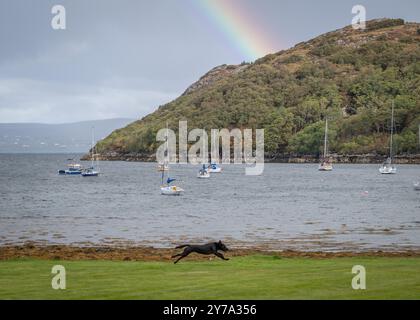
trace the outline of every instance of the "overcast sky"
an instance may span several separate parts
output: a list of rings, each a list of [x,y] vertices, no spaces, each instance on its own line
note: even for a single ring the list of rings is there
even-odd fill
[[[223,26],[210,16],[203,6],[197,4],[198,0],[54,0],[1,0],[0,5],[0,122],[35,122],[58,123],[119,117],[139,118],[151,112],[161,104],[168,102],[180,95],[187,87],[210,69],[221,64],[237,64],[251,59],[232,39]],[[420,0],[391,1],[387,0],[358,1],[338,0],[311,1],[293,0],[225,0],[239,18],[246,22],[246,28],[239,34],[246,38],[245,29],[254,31],[269,41],[270,47],[266,51],[276,51],[288,48],[299,42],[352,23],[352,5],[361,4],[366,6],[368,19],[383,17],[397,17],[420,22]],[[51,26],[51,7],[61,3],[66,9],[66,30],[53,30]],[[225,25],[235,26],[236,21],[224,21]]]

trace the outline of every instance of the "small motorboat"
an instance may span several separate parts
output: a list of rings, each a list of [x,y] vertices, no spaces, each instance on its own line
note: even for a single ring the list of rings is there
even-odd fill
[[[83,170],[81,165],[76,163],[70,163],[67,165],[67,169],[64,170],[60,170],[57,172],[61,175],[79,175],[82,173],[82,169]]]
[[[203,179],[207,179],[210,178],[210,174],[205,165],[204,164],[201,170],[200,169],[197,175],[197,178]]]
[[[222,168],[217,164],[216,163],[212,163],[208,166],[207,171],[210,173],[220,173],[222,172]]]
[[[413,186],[415,191],[420,191],[420,182],[417,182],[416,184],[415,182]]]

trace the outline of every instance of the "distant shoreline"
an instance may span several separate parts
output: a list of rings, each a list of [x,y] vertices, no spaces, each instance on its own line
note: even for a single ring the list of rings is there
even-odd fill
[[[340,164],[381,164],[386,160],[386,156],[368,154],[366,155],[333,155],[331,156],[333,163]],[[97,157],[99,161],[107,161],[111,162],[115,161],[138,162],[145,162],[147,163],[156,162],[155,155],[150,155],[133,153],[129,154],[99,154]],[[271,156],[266,156],[265,163],[280,163],[303,164],[310,164],[319,163],[320,159],[318,157],[309,155],[305,156],[273,155]],[[0,152],[0,155],[65,155],[80,156],[80,161],[90,161],[90,155],[82,152],[67,152],[55,152],[51,153],[45,152]],[[395,164],[420,164],[420,154],[415,154],[411,155],[398,155],[393,158]]]
[[[350,155],[342,155],[334,154],[330,156],[334,163],[341,164],[381,164],[386,160],[387,156],[372,154]],[[117,153],[98,154],[98,160],[103,161],[117,161],[140,162],[156,162],[155,155],[138,153],[121,154]],[[311,155],[306,155],[300,156],[284,154],[274,154],[272,155],[266,155],[265,160],[266,163],[292,163],[296,164],[303,163],[319,163],[319,157]],[[414,154],[410,155],[398,155],[393,158],[395,164],[420,164],[420,154]],[[80,160],[89,160],[90,155],[86,154]]]

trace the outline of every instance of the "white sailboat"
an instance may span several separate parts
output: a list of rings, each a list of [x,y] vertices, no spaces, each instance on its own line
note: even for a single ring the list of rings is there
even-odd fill
[[[207,179],[210,178],[210,173],[204,164],[203,165],[202,169],[200,169],[197,175],[197,178],[203,179]]]
[[[221,173],[222,171],[222,169],[220,165],[215,162],[210,162],[210,163],[207,168],[207,171],[210,173]],[[215,145],[214,137],[212,135],[212,145]]]
[[[168,131],[168,125],[167,123],[166,130],[166,159],[164,163],[166,164],[167,168],[167,170],[161,170],[162,174],[161,179],[161,195],[166,195],[177,196],[181,195],[184,191],[183,189],[177,186],[172,184],[172,183],[176,181],[176,179],[170,178],[169,175],[169,152]],[[166,182],[165,184],[165,173],[166,171],[168,176]]]
[[[324,145],[324,149],[322,161],[319,165],[318,170],[321,171],[331,171],[333,170],[333,166],[332,165],[331,160],[328,155],[328,119],[326,118],[325,122],[325,126]]]
[[[391,127],[390,140],[390,152],[389,156],[379,169],[380,174],[394,174],[398,171],[394,164],[393,166],[392,160],[393,154],[393,141],[394,121],[394,100],[392,103]]]
[[[413,186],[414,186],[414,190],[419,191],[420,191],[420,182],[415,182]],[[419,139],[419,148],[420,146],[420,124],[419,127],[419,133],[418,131]]]
[[[99,168],[95,159],[95,153],[94,134],[94,129],[92,126],[92,133],[91,152],[91,165],[89,168],[85,169],[81,172],[81,175],[84,177],[95,177],[99,176],[100,173]],[[96,167],[95,169],[95,165],[96,163]]]
[[[206,148],[205,147],[205,141],[203,136],[202,154],[203,155],[201,160],[202,166],[197,175],[197,178],[202,179],[209,179],[210,177],[210,173],[208,169],[205,164],[206,161],[205,152],[207,152]]]
[[[175,181],[177,180],[175,179],[168,178],[165,186],[162,178],[161,193],[163,195],[168,195],[177,196],[181,195],[184,191],[183,189],[177,186],[173,185],[170,184]],[[161,174],[164,175],[164,174],[165,173]]]
[[[222,168],[217,164],[215,163],[211,163],[208,167],[208,172],[213,173],[220,173],[222,172]]]

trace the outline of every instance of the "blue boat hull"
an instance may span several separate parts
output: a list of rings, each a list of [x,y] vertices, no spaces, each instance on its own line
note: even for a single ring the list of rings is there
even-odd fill
[[[96,177],[100,174],[98,173],[82,173],[82,176],[85,177]]]
[[[60,170],[57,172],[61,175],[80,175],[81,173],[81,171],[72,171],[64,170]]]

